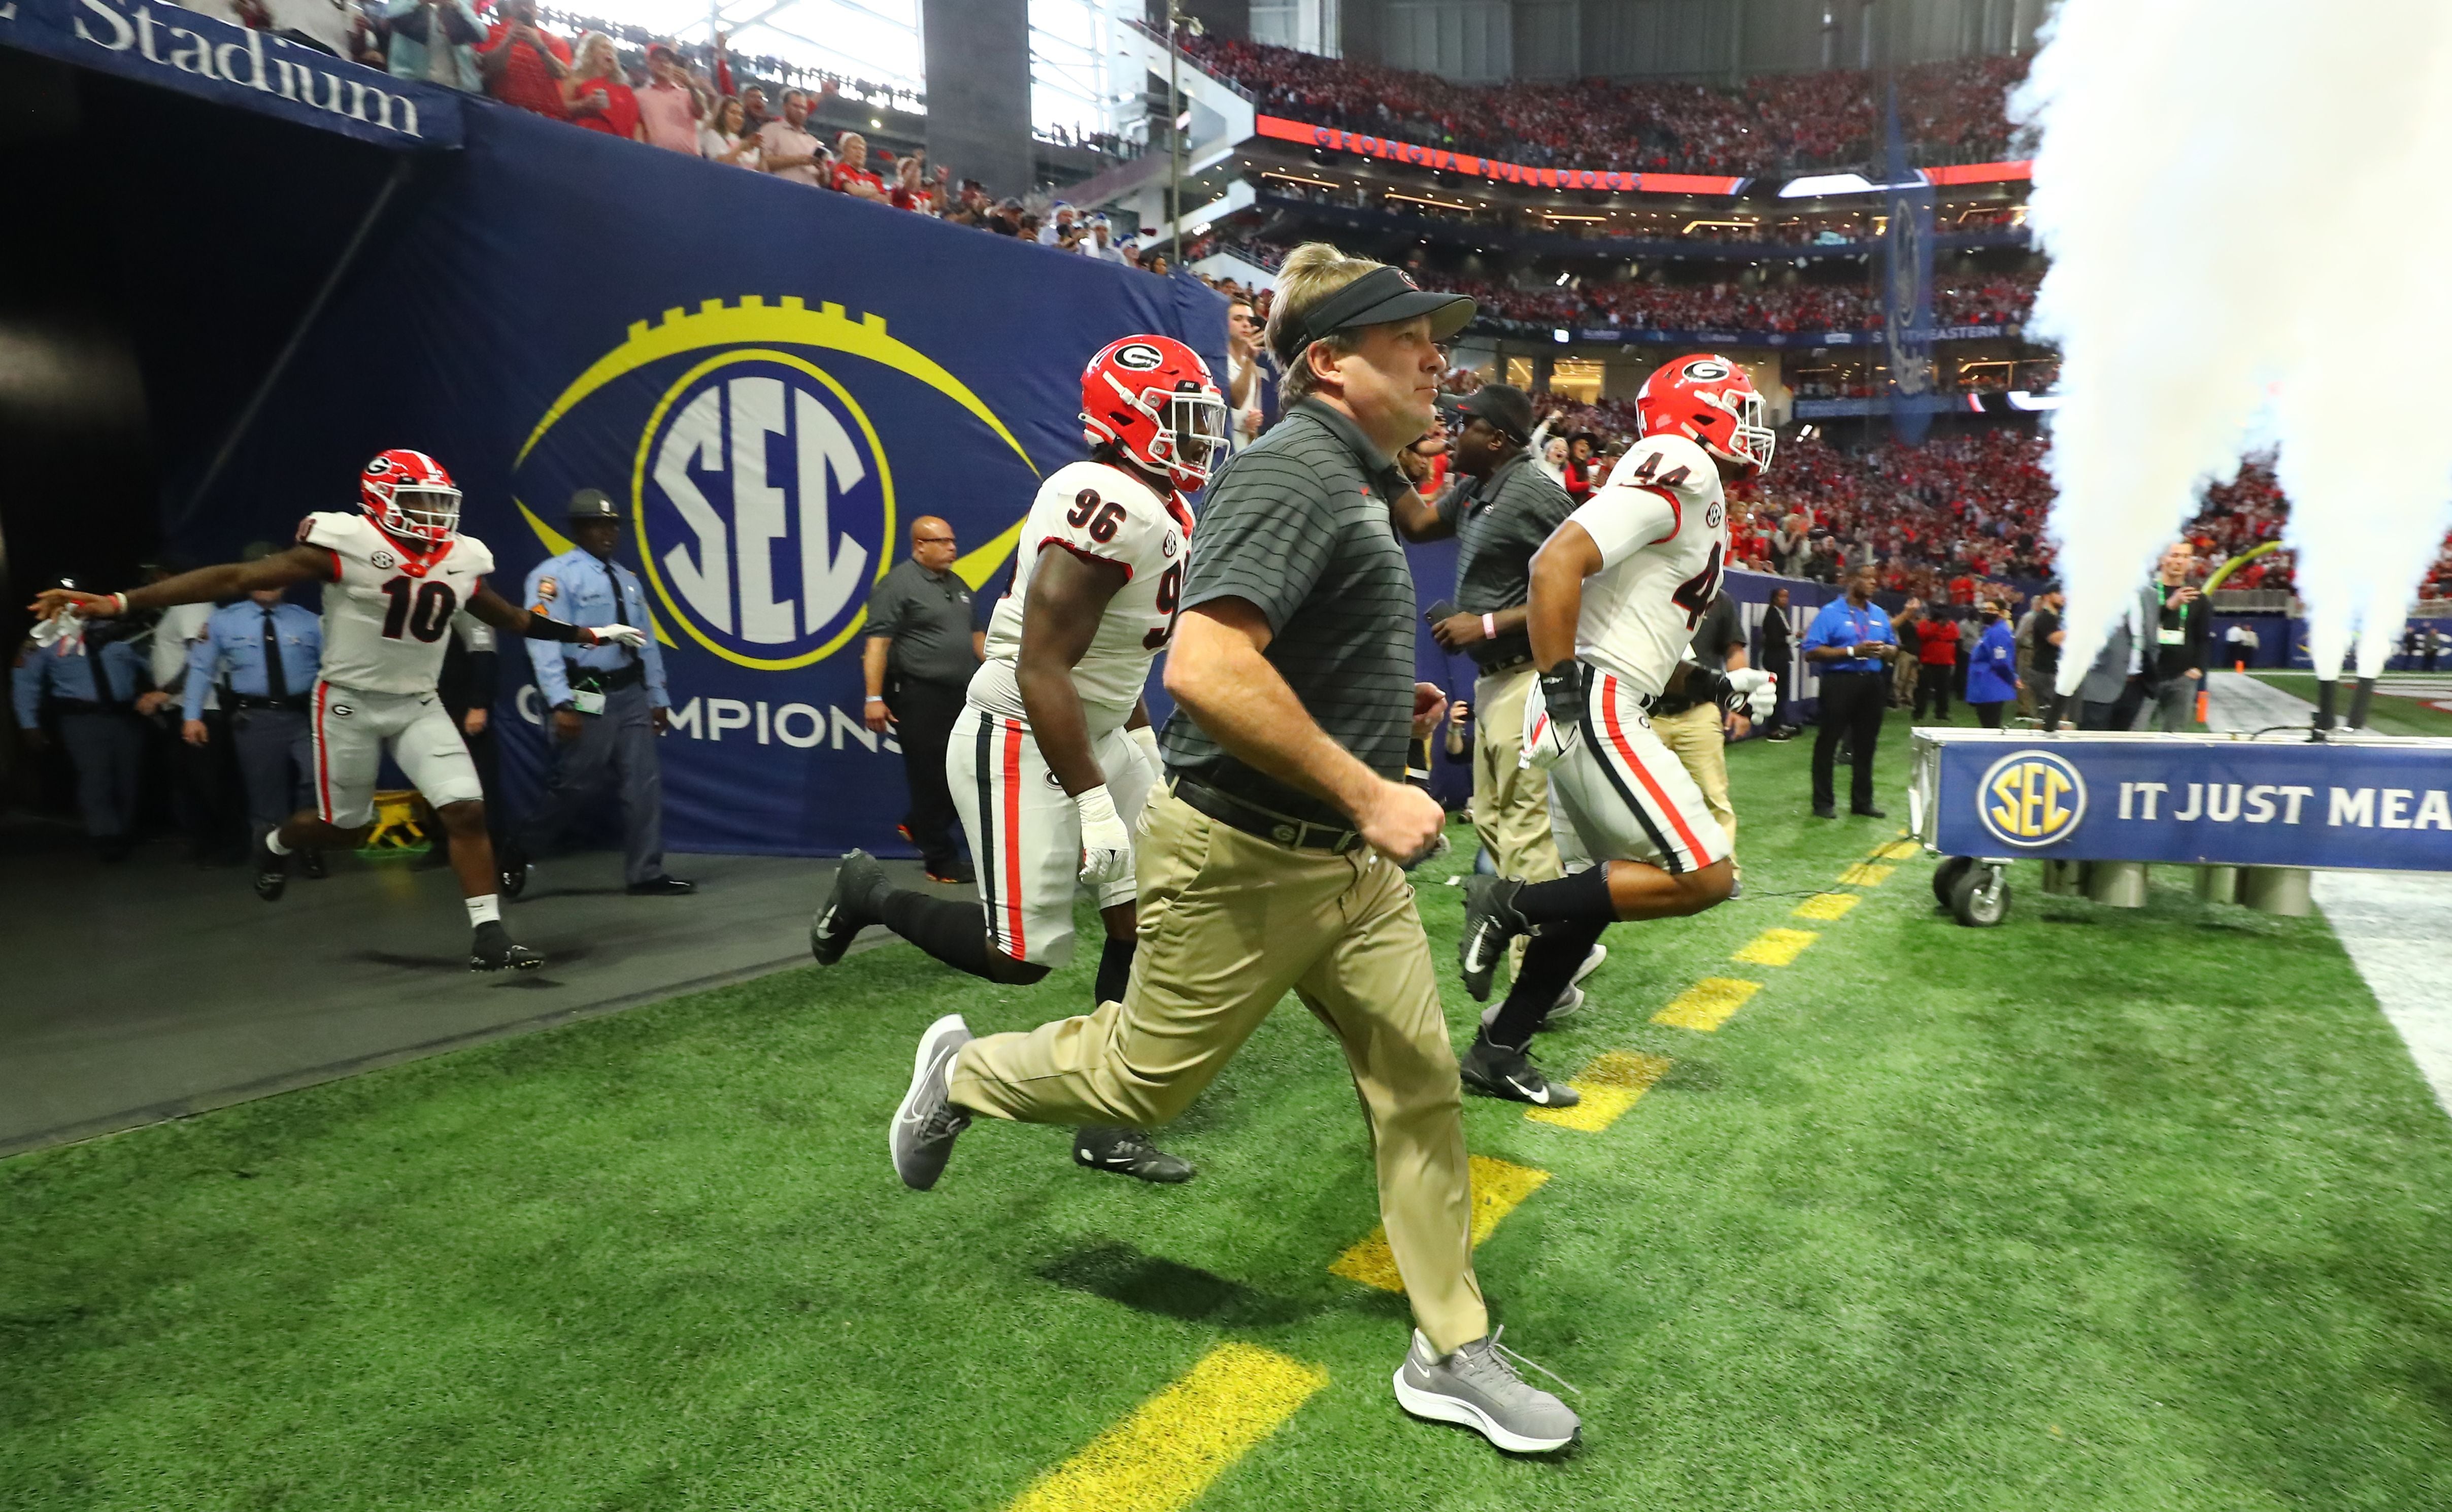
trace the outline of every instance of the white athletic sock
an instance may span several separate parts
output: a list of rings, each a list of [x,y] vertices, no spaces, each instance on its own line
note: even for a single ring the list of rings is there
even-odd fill
[[[500,902],[497,893],[464,899],[465,904],[472,927],[490,922],[500,922]]]
[[[267,833],[266,844],[268,850],[278,856],[285,856],[292,853],[292,847],[283,842],[279,826]]]

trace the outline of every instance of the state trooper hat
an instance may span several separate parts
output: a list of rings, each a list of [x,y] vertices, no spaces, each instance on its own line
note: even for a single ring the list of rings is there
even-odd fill
[[[600,519],[620,523],[622,513],[614,501],[603,490],[591,487],[579,489],[572,494],[567,504],[566,516],[572,522]]]

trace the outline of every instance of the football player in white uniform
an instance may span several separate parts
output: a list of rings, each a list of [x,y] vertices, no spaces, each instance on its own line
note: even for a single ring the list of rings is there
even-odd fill
[[[361,512],[310,513],[290,548],[251,562],[202,568],[123,593],[100,595],[53,588],[40,595],[32,608],[43,619],[69,609],[89,620],[178,604],[210,602],[306,582],[323,583],[323,663],[311,703],[316,807],[299,812],[257,844],[254,888],[267,902],[279,900],[286,886],[287,857],[300,848],[353,848],[373,823],[373,796],[382,756],[387,751],[442,820],[472,924],[471,970],[535,969],[544,958],[510,940],[499,917],[499,876],[485,823],[482,787],[458,728],[440,701],[436,685],[452,620],[463,608],[501,631],[546,640],[639,645],[644,633],[626,625],[582,630],[511,605],[484,585],[494,561],[484,545],[457,531],[461,496],[439,463],[420,451],[393,448],[370,460],[360,474]]]
[[[1723,483],[1757,475],[1773,454],[1760,397],[1742,368],[1721,357],[1694,353],[1667,363],[1648,379],[1636,398],[1641,433],[1600,488],[1551,535],[1532,560],[1528,627],[1542,697],[1526,701],[1523,764],[1550,771],[1552,827],[1567,875],[1536,885],[1501,877],[1470,878],[1461,954],[1465,983],[1476,1000],[1488,999],[1493,968],[1516,935],[1533,936],[1506,1001],[1461,1063],[1463,1080],[1494,1096],[1552,1106],[1573,1101],[1572,1089],[1549,1083],[1527,1056],[1531,1037],[1610,922],[1691,915],[1727,900],[1734,878],[1730,844],[1691,778],[1652,731],[1645,709],[1670,688],[1762,720],[1772,712],[1775,682],[1762,670],[1706,671],[1688,653],[1695,626],[1719,590],[1730,536]]]
[[[1201,358],[1178,341],[1138,334],[1110,344],[1083,370],[1081,417],[1093,458],[1061,468],[1042,483],[1022,528],[1013,587],[994,609],[984,653],[948,746],[948,779],[977,865],[979,908],[889,885],[877,861],[857,849],[844,856],[830,896],[812,923],[812,954],[828,965],[841,959],[860,927],[879,923],[954,967],[1002,985],[1033,984],[1072,959],[1077,889],[1095,892],[1106,928],[1093,1004],[1122,1000],[1137,942],[1132,832],[1158,771],[1141,694],[1152,663],[1171,633],[1194,524],[1182,496],[1204,485],[1221,443],[1228,410]],[[1193,1168],[1129,1128],[1082,1128],[1076,1137],[1077,1163],[1155,1181],[1188,1181]]]

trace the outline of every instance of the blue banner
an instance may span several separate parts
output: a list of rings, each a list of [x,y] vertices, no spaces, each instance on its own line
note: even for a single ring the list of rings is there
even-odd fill
[[[2389,870],[2452,870],[2452,742],[2274,744],[2174,737],[2033,738],[1968,733],[1936,739],[1920,731],[1918,744],[1938,746],[1937,808],[1929,829],[1940,851],[1951,855]]]
[[[1195,279],[1164,279],[470,101],[465,152],[429,164],[314,330],[180,544],[210,560],[259,535],[281,540],[306,510],[355,508],[358,467],[384,447],[416,447],[441,459],[466,493],[465,527],[496,554],[495,588],[517,601],[533,567],[564,549],[564,502],[581,487],[610,493],[625,516],[619,559],[641,572],[668,673],[675,729],[661,745],[667,842],[674,849],[812,854],[857,846],[909,855],[894,829],[908,806],[900,748],[861,725],[864,613],[871,585],[907,555],[911,522],[926,513],[951,524],[980,616],[1009,576],[1018,527],[1042,476],[1083,454],[1078,374],[1092,353],[1120,335],[1147,330],[1178,336],[1224,374],[1224,302]],[[524,646],[509,643],[498,719],[515,808],[530,801],[547,758]]]
[[[465,97],[450,90],[393,76],[266,32],[238,26],[171,4],[133,0],[14,0],[0,4],[0,42],[80,66],[400,149],[446,149],[461,144]]]

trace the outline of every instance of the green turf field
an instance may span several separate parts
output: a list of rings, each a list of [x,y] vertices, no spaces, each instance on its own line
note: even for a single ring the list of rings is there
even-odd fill
[[[2430,700],[2396,694],[2391,681],[2383,681],[2370,706],[2369,727],[2377,733],[2393,735],[2452,737],[2452,712],[2434,707]],[[2313,703],[2317,697],[2317,681],[2312,672],[2253,673],[2257,679],[2276,688]],[[2349,690],[2345,686],[2340,694],[2343,713],[2346,714]]]
[[[1905,860],[1841,919],[1805,923],[1777,893],[1825,887],[1897,826],[1805,820],[1803,741],[1733,753],[1749,896],[1697,921],[1616,928],[1591,1010],[1538,1048],[1553,1071],[1616,1048],[1670,1058],[1667,1075],[1605,1133],[1542,1126],[1491,1101],[1468,1110],[1474,1152],[1551,1173],[1482,1245],[1480,1271],[1509,1340],[1583,1388],[1584,1444],[1548,1461],[1508,1461],[1471,1434],[1403,1419],[1387,1384],[1407,1338],[1400,1300],[1326,1271],[1376,1221],[1362,1124],[1331,1044],[1289,1004],[1166,1139],[1203,1168],[1192,1186],[1163,1190],[1070,1169],[1062,1131],[979,1124],[934,1194],[901,1191],[883,1149],[917,1030],[957,1008],[981,1029],[1022,1026],[1077,1006],[1088,962],[1032,990],[981,987],[897,945],[814,968],[0,1164],[0,1507],[14,1509],[999,1509],[1223,1342],[1253,1343],[1325,1372],[1327,1383],[1206,1490],[1202,1509],[2322,1509],[2452,1507],[2452,1131],[2324,925],[2195,904],[2175,876],[2138,912],[2039,896],[2027,866],[2007,925],[1967,931],[1932,914],[1927,861]],[[1715,1033],[1648,1023],[1686,985],[1717,974],[1764,984]],[[1771,926],[1819,935],[1789,966],[1735,965],[1730,954]],[[1456,895],[1430,888],[1424,907],[1451,965]],[[1892,724],[1883,792],[1903,774],[1904,725]],[[1473,1009],[1451,985],[1459,1044]]]

